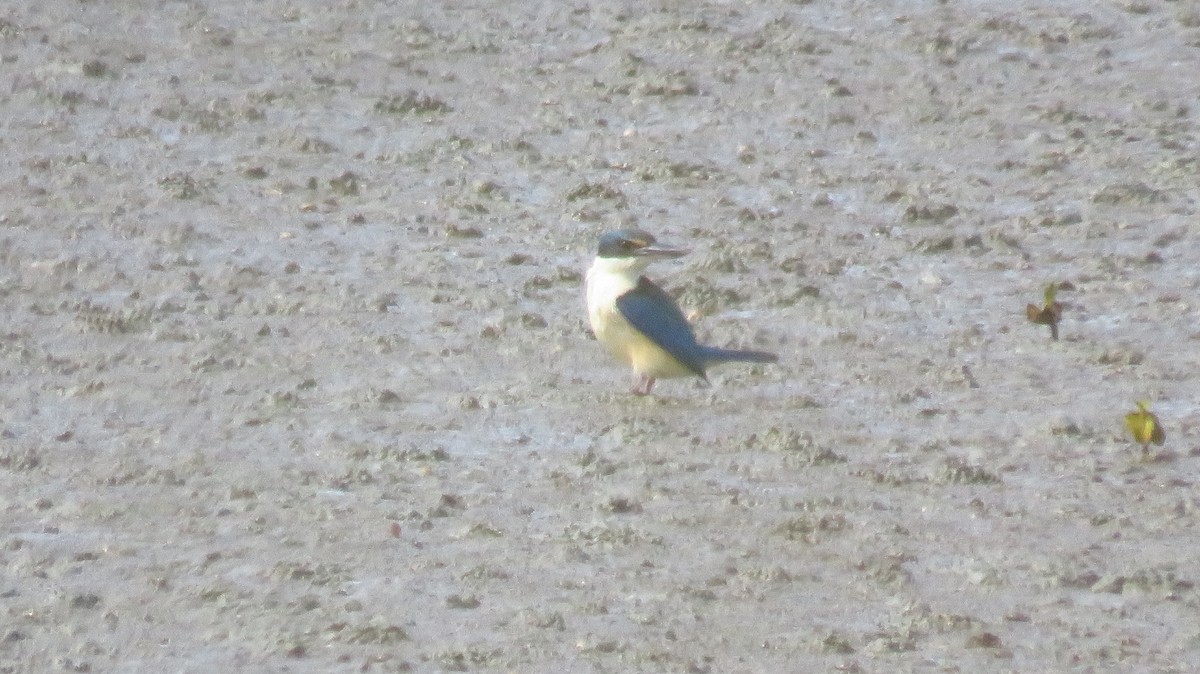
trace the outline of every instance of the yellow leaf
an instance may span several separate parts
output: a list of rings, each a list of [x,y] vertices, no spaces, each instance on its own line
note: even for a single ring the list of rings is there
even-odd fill
[[[1125,425],[1138,443],[1142,444],[1144,449],[1148,449],[1149,444],[1162,445],[1165,440],[1165,434],[1157,418],[1148,408],[1148,403],[1138,401],[1138,410],[1127,414],[1125,418]]]
[[[1028,320],[1032,323],[1049,326],[1051,330],[1051,336],[1053,340],[1058,340],[1058,325],[1062,316],[1062,304],[1055,301],[1057,287],[1055,283],[1051,283],[1046,286],[1044,293],[1045,304],[1041,307],[1029,303],[1026,310]]]

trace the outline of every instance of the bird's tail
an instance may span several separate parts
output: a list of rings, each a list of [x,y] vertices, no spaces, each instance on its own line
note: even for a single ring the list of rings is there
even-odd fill
[[[763,351],[726,349],[714,347],[704,347],[703,357],[706,362],[713,363],[737,361],[767,363],[775,362],[779,359],[776,354]]]

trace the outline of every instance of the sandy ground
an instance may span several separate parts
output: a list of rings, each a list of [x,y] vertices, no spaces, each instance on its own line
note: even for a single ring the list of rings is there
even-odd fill
[[[0,672],[818,672],[1190,672],[1200,669],[1199,409],[1200,8],[1190,2],[399,2],[14,2],[0,8],[0,232],[1,374]],[[695,252],[654,270],[713,344],[778,350],[779,365],[714,369],[711,388],[689,380],[662,381],[651,399],[628,395],[629,374],[607,359],[586,328],[580,277],[603,230],[636,224]],[[1146,455],[1123,433],[1122,415],[1148,399],[1167,429],[1167,443]],[[1023,315],[1048,282],[1067,283],[1060,342]]]

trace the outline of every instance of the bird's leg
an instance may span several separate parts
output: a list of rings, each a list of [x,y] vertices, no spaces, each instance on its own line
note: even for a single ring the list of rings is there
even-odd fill
[[[650,392],[655,382],[655,378],[644,374],[638,374],[633,385],[632,392],[637,395],[648,395]]]

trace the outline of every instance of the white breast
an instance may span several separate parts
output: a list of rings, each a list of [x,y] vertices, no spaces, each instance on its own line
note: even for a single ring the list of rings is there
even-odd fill
[[[589,316],[593,330],[597,331],[597,315],[614,309],[617,298],[636,287],[642,269],[636,269],[629,259],[598,258],[597,257],[586,274],[586,287]]]
[[[590,325],[597,339],[615,358],[631,366],[636,373],[657,377],[676,377],[694,374],[661,348],[632,327],[616,308],[616,301],[623,294],[637,287],[639,279],[646,266],[646,261],[638,259],[621,259],[597,258],[587,273],[586,290]]]

